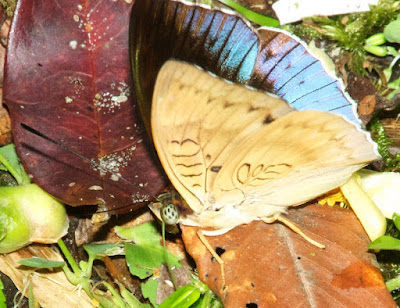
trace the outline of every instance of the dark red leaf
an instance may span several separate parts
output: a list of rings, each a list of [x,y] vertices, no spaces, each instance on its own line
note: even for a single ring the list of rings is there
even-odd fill
[[[79,205],[105,203],[109,209],[117,209],[132,205],[129,209],[137,208],[144,201],[157,194],[164,186],[161,170],[146,133],[142,127],[135,103],[129,64],[128,28],[131,5],[123,1],[84,1],[20,0],[17,7],[9,39],[8,55],[6,61],[5,100],[11,114],[14,138],[20,157],[27,171],[33,175],[33,181],[58,198],[71,205]],[[99,173],[99,167],[44,139],[23,129],[20,123],[27,125],[93,161],[109,167],[113,173]],[[115,177],[119,172],[125,180]]]

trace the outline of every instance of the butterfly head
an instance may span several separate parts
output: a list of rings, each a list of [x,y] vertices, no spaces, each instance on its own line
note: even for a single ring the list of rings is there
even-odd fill
[[[179,219],[179,211],[177,207],[174,203],[170,202],[172,203],[166,203],[161,205],[160,212],[161,219],[167,224],[170,225],[174,225],[178,223]]]

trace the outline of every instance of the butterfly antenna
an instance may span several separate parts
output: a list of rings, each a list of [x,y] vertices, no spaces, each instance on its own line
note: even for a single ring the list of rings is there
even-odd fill
[[[143,193],[147,194],[147,191],[138,186],[126,179],[120,174],[109,170],[108,171],[106,167],[102,166],[94,161],[94,160],[82,155],[59,142],[51,138],[37,130],[23,123],[20,123],[21,127],[29,132],[38,136],[56,145],[64,150],[69,152],[75,155],[85,161],[89,162],[92,166],[116,176],[123,181],[129,185],[142,192]]]
[[[175,290],[179,289],[178,288],[178,287],[173,270],[172,269],[170,262],[169,263],[168,251],[166,247],[166,234],[165,229],[166,231],[166,225],[164,221],[161,221],[162,225],[162,235],[164,250],[164,256],[168,270],[170,274]]]
[[[302,231],[301,231],[299,227],[294,224],[293,222],[288,219],[281,216],[280,215],[277,219],[278,221],[282,223],[293,231],[298,234],[302,237],[307,241],[313,245],[319,248],[324,249],[325,247],[326,246],[314,240],[308,236]],[[265,222],[269,223],[266,221],[265,221]]]

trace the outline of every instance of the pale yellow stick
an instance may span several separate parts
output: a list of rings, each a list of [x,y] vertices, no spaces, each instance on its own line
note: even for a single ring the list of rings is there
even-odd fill
[[[363,226],[369,237],[372,241],[381,236],[385,234],[386,230],[386,219],[382,213],[372,200],[366,193],[358,183],[357,174],[353,174],[351,178],[342,186],[341,185],[341,190],[348,201],[351,207],[357,216]]]

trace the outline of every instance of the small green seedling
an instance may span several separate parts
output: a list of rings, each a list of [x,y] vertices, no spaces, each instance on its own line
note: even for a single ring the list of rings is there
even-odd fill
[[[74,285],[79,286],[88,294],[90,298],[95,299],[100,303],[101,307],[108,308],[145,308],[150,306],[142,303],[131,293],[121,285],[119,285],[120,292],[103,280],[95,285],[91,279],[93,266],[94,261],[102,258],[106,256],[124,255],[124,243],[98,244],[85,245],[84,248],[88,254],[88,261],[81,261],[77,263],[62,240],[57,241],[60,248],[69,264],[69,267],[64,261],[54,261],[36,257],[27,259],[23,259],[18,262],[22,265],[36,269],[51,268],[62,268],[68,279]],[[108,292],[105,292],[99,289],[100,285],[104,286]]]
[[[149,299],[153,305],[155,305],[157,292],[158,280],[151,277],[156,269],[160,267],[163,263],[167,263],[169,268],[180,267],[179,258],[168,251],[165,247],[160,244],[161,238],[156,226],[155,222],[151,222],[127,229],[116,226],[114,229],[116,234],[127,242],[125,245],[126,255],[126,260],[131,274],[142,279],[149,278],[147,282],[141,286],[144,297]],[[170,270],[171,276],[173,277],[172,271]]]
[[[400,49],[396,49],[395,47],[388,45],[383,45],[388,42],[396,44],[400,44],[400,15],[398,15],[396,20],[389,23],[384,29],[383,33],[377,33],[371,36],[365,40],[364,50],[379,57],[392,56],[393,58],[389,66],[383,70],[384,75],[386,79],[386,82],[388,82],[387,87],[392,90],[387,96],[388,99],[392,99],[396,94],[400,92],[400,78],[393,81],[389,82],[392,76],[394,66],[400,58]]]
[[[400,239],[395,238],[395,237],[385,235],[378,238],[369,244],[368,248],[374,250],[391,250],[400,251]],[[400,275],[396,277],[387,281],[386,285],[390,292],[391,291],[395,290],[400,288]],[[400,230],[400,216],[398,213],[394,213],[393,216],[393,223],[395,227],[399,230]]]
[[[117,226],[114,229],[117,235],[126,241],[125,246],[126,258],[129,269],[132,274],[142,279],[148,278],[152,275],[154,270],[166,262],[165,257],[165,252],[164,248],[160,243],[161,238],[156,225],[154,222],[150,222],[132,228],[126,229]],[[167,251],[169,262],[172,267],[180,267],[179,258]]]
[[[199,308],[216,307],[223,307],[221,302],[208,287],[208,286],[200,281],[197,276],[192,276],[192,282],[189,284],[182,287],[177,290],[166,299],[158,308],[186,308],[193,307]]]
[[[88,255],[88,260],[77,263],[60,237],[66,233],[68,225],[68,219],[63,205],[34,184],[31,184],[28,176],[22,168],[13,145],[0,148],[0,169],[10,172],[20,186],[11,186],[0,187],[0,253],[10,252],[20,248],[34,241],[45,243],[57,242],[67,262],[49,260],[37,257],[20,260],[19,263],[24,266],[36,269],[51,268],[62,268],[66,276],[71,283],[82,288],[88,294],[90,298],[95,299],[100,303],[100,307],[109,308],[141,308],[150,307],[150,304],[143,304],[131,293],[121,285],[119,285],[119,292],[107,282],[102,281],[95,284],[91,279],[94,261],[107,256],[126,255],[127,264],[132,274],[142,279],[152,276],[154,271],[163,263],[167,262],[170,267],[180,267],[179,258],[167,251],[160,243],[161,238],[154,223],[148,223],[130,229],[116,228],[116,232],[126,242],[107,244],[93,244],[83,246]],[[199,298],[203,298],[208,302],[215,302],[213,293],[205,286],[200,283],[190,285],[183,289],[186,295],[170,300],[174,307],[187,307],[180,305],[182,297],[198,303]],[[158,307],[155,303],[158,281],[152,277],[146,283],[142,284],[143,295],[148,297],[155,307]],[[38,306],[33,296],[32,287],[29,283],[28,298],[31,307]],[[0,282],[0,308],[5,307],[5,298],[2,292],[2,286]],[[220,307],[220,306],[202,306],[197,307]],[[102,291],[98,286],[103,286]],[[186,293],[188,289],[193,291]],[[45,225],[50,223],[50,227]]]

